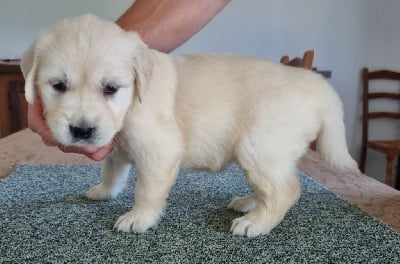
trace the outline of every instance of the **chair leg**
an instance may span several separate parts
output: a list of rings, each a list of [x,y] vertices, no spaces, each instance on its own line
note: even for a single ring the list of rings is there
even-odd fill
[[[393,163],[395,156],[396,155],[391,154],[387,154],[386,156],[387,160],[386,173],[385,183],[390,186],[392,186],[392,179]]]
[[[365,165],[366,159],[367,149],[366,147],[362,146],[360,155],[360,159],[359,168],[362,173],[365,173]]]
[[[309,145],[309,148],[314,151],[316,151],[316,141],[312,141]]]
[[[396,180],[395,187],[398,191],[399,189],[400,191],[400,155],[398,155],[397,166],[396,173],[396,175],[395,182]]]

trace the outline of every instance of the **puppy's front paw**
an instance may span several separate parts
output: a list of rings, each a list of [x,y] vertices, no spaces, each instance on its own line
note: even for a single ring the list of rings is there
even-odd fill
[[[268,227],[263,224],[262,221],[257,221],[257,219],[252,219],[248,216],[244,216],[239,218],[234,219],[232,224],[231,231],[233,235],[244,236],[246,236],[250,238],[258,236],[258,235],[267,233],[270,231]]]
[[[138,233],[142,233],[157,223],[160,217],[160,214],[148,212],[144,210],[136,210],[134,209],[130,211],[119,217],[114,226],[114,229],[118,231]]]
[[[100,183],[100,184],[94,186],[87,191],[86,196],[88,198],[92,200],[106,200],[113,197],[114,196],[111,189],[106,187],[104,184]]]

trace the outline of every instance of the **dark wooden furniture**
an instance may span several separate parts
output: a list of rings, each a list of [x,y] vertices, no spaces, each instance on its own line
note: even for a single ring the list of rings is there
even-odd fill
[[[314,50],[309,50],[305,52],[302,58],[296,57],[292,59],[287,55],[283,56],[280,61],[282,63],[286,65],[297,67],[300,67],[308,69],[313,69],[312,64],[313,64],[314,54]]]
[[[0,60],[0,138],[8,135],[27,127],[27,105],[24,94],[24,79],[20,68],[19,61],[8,61]]]
[[[396,189],[400,189],[400,156],[399,158],[400,150],[400,139],[393,139],[389,140],[385,139],[379,140],[369,140],[369,122],[374,119],[383,118],[391,120],[400,119],[400,112],[385,112],[381,111],[377,112],[371,112],[369,108],[369,101],[379,99],[396,100],[400,101],[400,92],[370,92],[370,82],[373,80],[388,81],[396,81],[400,84],[400,72],[396,72],[387,70],[370,71],[366,68],[362,69],[363,91],[363,117],[362,140],[361,153],[359,166],[361,171],[364,172],[365,168],[367,153],[367,148],[370,148],[376,151],[378,151],[386,155],[386,162],[387,160],[385,183],[391,186],[392,184],[393,167],[395,158],[398,157],[398,163],[396,173]]]
[[[299,67],[309,69],[314,71],[320,74],[326,78],[328,79],[332,77],[332,72],[329,70],[319,70],[315,67],[313,67],[314,51],[315,50],[309,50],[304,53],[304,54],[302,58],[296,57],[292,59],[287,55],[283,56],[280,61],[283,64],[290,66]]]

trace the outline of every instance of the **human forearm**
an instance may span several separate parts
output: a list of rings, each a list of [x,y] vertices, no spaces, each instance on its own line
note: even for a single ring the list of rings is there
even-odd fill
[[[179,46],[196,33],[210,21],[230,0],[138,0],[117,20],[117,24],[126,30],[137,31],[141,36],[146,44],[155,49],[165,52],[170,52]]]

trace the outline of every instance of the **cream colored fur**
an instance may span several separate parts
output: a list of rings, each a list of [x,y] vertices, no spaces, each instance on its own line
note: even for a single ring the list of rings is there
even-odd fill
[[[122,189],[132,163],[137,167],[137,178],[135,192],[135,204],[132,210],[121,216],[114,225],[116,230],[130,232],[144,232],[158,222],[170,190],[180,168],[194,168],[218,171],[232,161],[239,163],[255,192],[251,195],[234,199],[227,207],[248,213],[232,221],[232,234],[251,237],[267,233],[281,221],[288,210],[297,200],[301,192],[296,169],[297,160],[306,152],[309,143],[317,137],[322,157],[335,168],[357,170],[356,164],[347,151],[341,101],[328,83],[319,75],[310,71],[286,66],[262,59],[230,55],[196,55],[172,56],[147,48],[136,33],[122,31],[113,23],[101,20],[89,14],[76,18],[65,20],[41,33],[23,57],[22,67],[26,80],[26,98],[31,104],[37,95],[41,96],[48,125],[57,140],[66,145],[90,145],[101,146],[116,138],[116,147],[103,163],[102,172],[102,182],[88,191],[87,195],[90,199],[99,200],[115,197]],[[87,139],[75,139],[68,126],[78,126],[82,123],[95,127],[95,134]],[[103,89],[109,83],[120,88],[114,96],[104,96]],[[56,91],[52,86],[59,81],[65,82],[67,87],[65,92]]]

